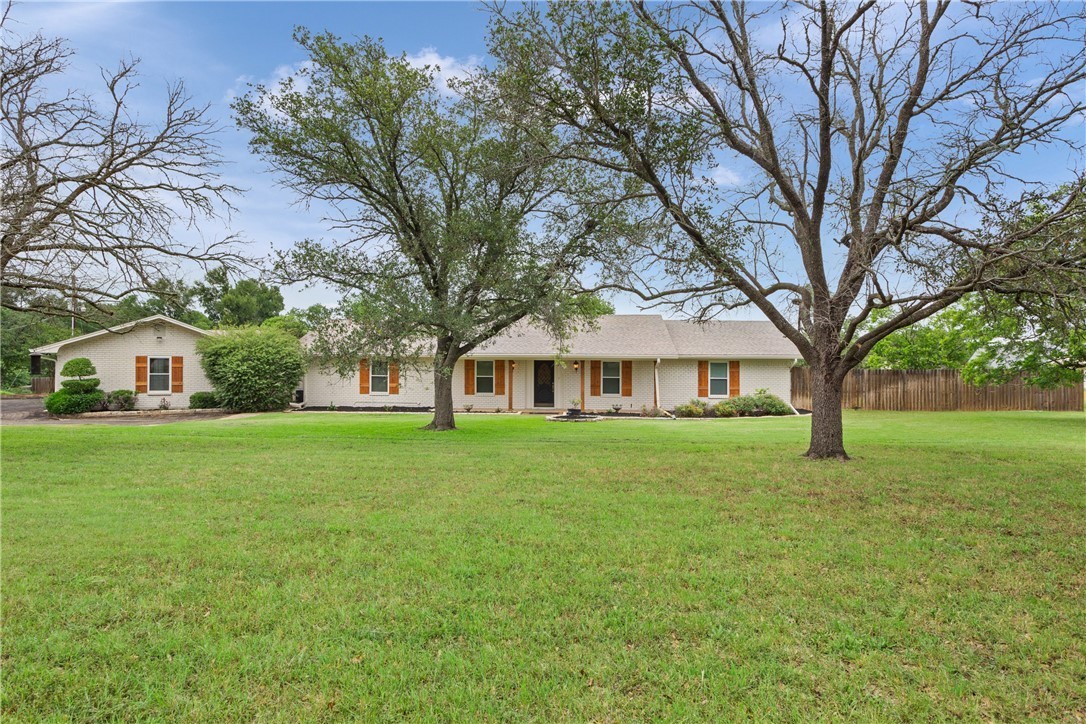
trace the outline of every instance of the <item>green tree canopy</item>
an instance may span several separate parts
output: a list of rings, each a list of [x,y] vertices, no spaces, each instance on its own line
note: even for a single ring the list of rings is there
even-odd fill
[[[390,56],[378,41],[367,38],[351,43],[298,28],[294,36],[309,58],[298,74],[273,89],[258,86],[233,105],[240,126],[251,133],[251,145],[307,203],[331,209],[327,221],[349,239],[331,245],[308,239],[280,257],[276,267],[282,281],[329,282],[344,293],[334,319],[320,328],[312,351],[320,360],[345,372],[356,370],[359,357],[433,362],[435,393],[434,429],[453,428],[451,371],[460,357],[519,321],[529,319],[559,334],[597,314],[598,306],[578,296],[578,276],[590,254],[588,239],[599,222],[565,193],[572,185],[585,185],[584,173],[557,159],[550,145],[556,138],[548,125],[510,122],[517,109],[497,96],[500,87],[484,74],[452,90],[439,86],[434,67],[416,68],[403,56]]]
[[[228,270],[223,266],[208,272],[204,281],[196,283],[192,288],[193,295],[200,301],[210,321],[217,326],[231,326],[260,325],[266,320],[279,314],[284,309],[284,301],[279,289],[254,279],[241,279],[235,283],[231,282]]]
[[[1086,177],[1075,162],[1040,169],[1035,155],[1062,146],[1070,159],[1079,159],[1086,99],[1078,92],[1086,78],[1082,6],[1065,3],[720,3],[668,2],[596,3],[556,0],[547,3],[493,4],[490,51],[517,99],[517,119],[554,119],[571,156],[624,179],[622,199],[638,203],[643,218],[660,222],[659,232],[626,240],[601,259],[609,276],[604,282],[691,316],[708,317],[742,305],[753,305],[791,341],[812,370],[812,422],[808,457],[844,459],[842,389],[844,379],[885,336],[929,318],[973,291],[1023,291],[1060,269],[1084,279],[1084,259],[1049,232],[1080,212]],[[1066,179],[1043,213],[1026,218],[1019,211]],[[888,311],[872,326],[871,315]]]
[[[157,314],[161,314],[204,329],[210,329],[212,325],[208,316],[194,308],[195,290],[183,281],[158,280],[149,286],[152,291],[145,294],[135,294],[125,297],[114,307],[112,325],[132,321]]]

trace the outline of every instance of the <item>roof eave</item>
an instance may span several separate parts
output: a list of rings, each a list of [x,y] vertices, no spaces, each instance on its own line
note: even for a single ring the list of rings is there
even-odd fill
[[[156,322],[165,322],[197,333],[206,336],[210,334],[212,330],[205,330],[161,314],[157,314],[105,329],[99,330],[58,342],[30,349],[30,355],[57,354],[63,346],[79,343],[111,333],[120,333],[125,330],[144,324]]]

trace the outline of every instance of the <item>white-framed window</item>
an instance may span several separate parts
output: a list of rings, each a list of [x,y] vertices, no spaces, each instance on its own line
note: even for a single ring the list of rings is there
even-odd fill
[[[494,362],[481,360],[476,362],[475,375],[475,389],[477,394],[494,394]]]
[[[171,390],[171,357],[148,357],[148,393],[169,394]]]
[[[601,394],[605,396],[617,396],[621,394],[621,363],[617,361],[603,361],[601,365]]]
[[[370,365],[370,394],[387,394],[389,391],[389,368],[387,362],[375,361]]]
[[[728,378],[729,370],[729,362],[709,362],[709,397],[727,397],[729,394],[729,382]]]

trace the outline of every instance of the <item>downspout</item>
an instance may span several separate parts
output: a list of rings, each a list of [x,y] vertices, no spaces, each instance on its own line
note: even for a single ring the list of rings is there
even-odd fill
[[[653,405],[655,409],[659,409],[659,398],[658,391],[659,387],[658,372],[658,366],[661,362],[661,358],[657,358],[654,363],[654,377],[653,400]]]

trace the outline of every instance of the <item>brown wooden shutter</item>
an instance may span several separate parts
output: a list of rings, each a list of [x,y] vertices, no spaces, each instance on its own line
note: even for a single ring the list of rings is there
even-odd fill
[[[475,361],[470,359],[464,361],[464,395],[475,395]]]
[[[366,395],[370,392],[370,372],[367,358],[362,358],[359,362],[359,394]]]
[[[148,356],[136,356],[135,361],[135,391],[144,393],[148,392]]]
[[[182,356],[173,356],[171,360],[171,392],[175,393],[179,393],[183,392],[183,369],[184,365]]]
[[[626,397],[631,397],[633,393],[632,390],[632,361],[621,361],[621,396]]]
[[[708,361],[698,361],[697,386],[697,397],[709,397],[709,365]]]
[[[590,363],[590,394],[597,397],[601,395],[601,378],[602,380],[601,364],[601,360],[592,360]]]
[[[731,361],[729,364],[729,397],[736,397],[740,395],[740,363],[737,361]]]
[[[494,365],[494,395],[505,395],[505,384],[506,360],[495,360]]]
[[[399,371],[398,364],[390,362],[388,366],[388,388],[390,396],[399,394]]]

